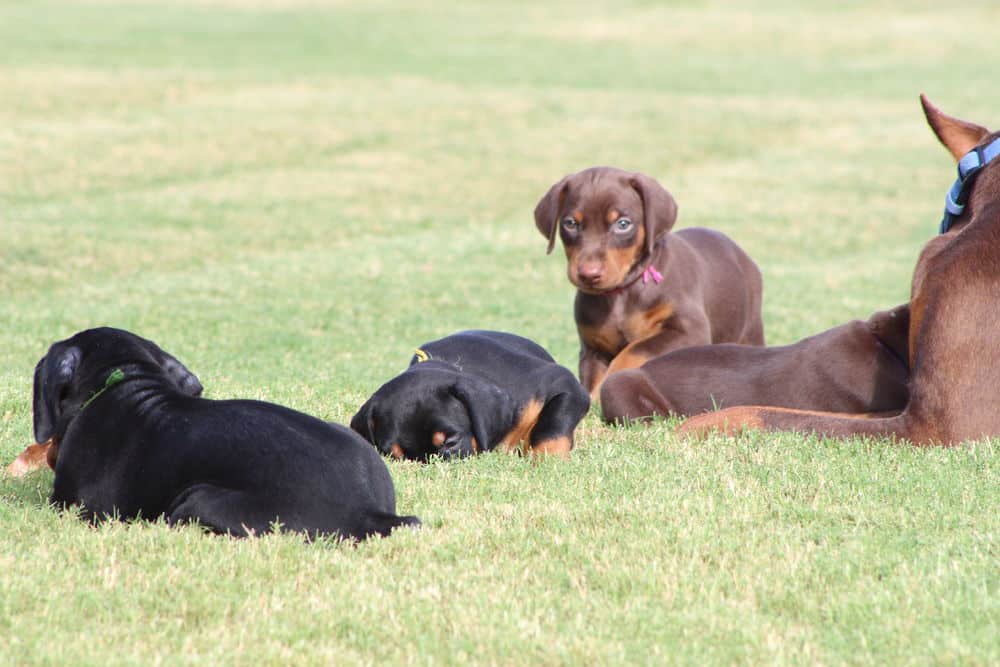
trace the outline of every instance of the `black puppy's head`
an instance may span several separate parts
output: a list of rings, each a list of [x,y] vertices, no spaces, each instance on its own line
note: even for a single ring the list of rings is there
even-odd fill
[[[203,387],[197,377],[175,358],[161,349],[153,342],[123,330],[105,327],[82,331],[68,339],[54,343],[35,367],[33,390],[33,427],[36,442],[42,443],[54,438],[59,439],[88,400],[104,387],[109,375],[116,369],[125,368],[141,368],[144,375],[160,375],[179,391],[192,396],[200,395]]]
[[[414,366],[379,388],[351,420],[351,427],[377,448],[383,455],[425,461],[433,455],[449,458],[464,457],[492,449],[509,429],[513,414],[513,403],[508,394],[498,387],[479,378],[441,367],[432,361]]]

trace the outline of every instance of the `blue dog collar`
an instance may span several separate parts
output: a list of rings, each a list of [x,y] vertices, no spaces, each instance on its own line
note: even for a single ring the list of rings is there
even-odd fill
[[[972,177],[1000,154],[1000,137],[984,147],[977,147],[962,157],[958,163],[958,178],[947,193],[945,204],[945,212],[940,227],[940,233],[942,234],[948,231],[957,217],[963,213],[971,186]]]

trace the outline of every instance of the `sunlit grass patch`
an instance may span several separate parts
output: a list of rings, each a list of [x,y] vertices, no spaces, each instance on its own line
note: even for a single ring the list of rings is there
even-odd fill
[[[126,327],[155,340],[200,375],[209,398],[243,397],[274,401],[345,424],[373,389],[405,367],[416,345],[462,328],[495,328],[527,335],[575,369],[578,346],[562,252],[547,256],[531,215],[538,198],[562,175],[599,163],[643,171],[659,179],[680,202],[679,226],[706,225],[727,232],[759,262],[765,279],[764,315],[768,342],[781,344],[906,301],[915,255],[936,228],[955,166],[921,119],[916,95],[925,91],[946,111],[997,127],[1000,117],[990,62],[996,10],[988,1],[958,6],[755,2],[737,9],[725,3],[364,3],[309,0],[187,0],[169,3],[91,1],[0,3],[0,400],[0,461],[7,463],[32,440],[30,393],[33,366],[51,342],[100,323]],[[554,664],[999,662],[997,442],[923,451],[887,442],[753,433],[688,441],[674,434],[675,418],[624,428],[602,424],[595,410],[582,422],[568,463],[497,455],[426,465],[389,461],[401,513],[420,515],[424,527],[355,545],[282,534],[235,540],[153,521],[91,525],[47,506],[53,473],[0,479],[0,664],[346,664],[419,663]]]

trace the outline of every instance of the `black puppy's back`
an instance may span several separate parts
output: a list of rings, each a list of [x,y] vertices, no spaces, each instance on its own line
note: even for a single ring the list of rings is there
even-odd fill
[[[529,339],[511,333],[483,330],[466,330],[422,345],[411,360],[411,366],[426,360],[438,360],[454,365],[462,371],[488,377],[501,386],[508,386],[524,379],[525,371],[539,366],[534,361],[555,364],[555,360],[544,348]],[[426,354],[427,359],[421,359],[421,351]]]
[[[151,342],[119,329],[88,330],[52,346],[36,370],[34,403],[36,433],[49,434],[59,441],[52,500],[55,505],[81,505],[85,516],[95,520],[116,515],[124,519],[165,517],[169,523],[196,521],[215,532],[239,535],[269,531],[273,523],[311,535],[333,535],[361,539],[376,534],[387,534],[394,526],[419,524],[417,518],[396,516],[394,485],[384,462],[361,438],[348,429],[276,404],[245,400],[212,401],[198,397],[201,387],[193,374]]]
[[[418,346],[408,368],[381,386],[359,409],[351,421],[351,427],[382,452],[398,458],[425,460],[431,455],[454,458],[499,448],[542,454],[568,455],[573,443],[573,431],[589,407],[589,397],[570,370],[560,366],[544,348],[530,340],[511,333],[470,329]]]

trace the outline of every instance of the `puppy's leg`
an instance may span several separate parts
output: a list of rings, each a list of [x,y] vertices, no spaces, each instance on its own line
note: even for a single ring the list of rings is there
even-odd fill
[[[259,498],[248,493],[209,484],[198,484],[184,490],[174,501],[166,514],[168,524],[197,523],[214,533],[244,537],[254,534],[270,532],[272,523],[283,520],[277,514],[273,505],[264,502]]]
[[[646,373],[639,369],[628,369],[609,376],[602,385],[600,401],[603,419],[610,423],[618,422],[622,423],[649,417],[653,415],[667,416],[675,411],[667,400],[650,381]]]
[[[690,330],[665,329],[656,334],[629,344],[613,359],[608,369],[608,375],[622,370],[639,367],[651,359],[677,349],[698,345],[707,345],[712,343],[706,326]]]
[[[716,430],[727,435],[734,435],[744,430],[789,431],[804,433],[813,433],[822,437],[842,438],[859,435],[884,436],[896,434],[908,439],[909,416],[905,413],[833,413],[760,406],[740,406],[692,417],[679,426],[676,432],[683,436],[701,436]]]
[[[30,445],[20,454],[16,458],[6,469],[8,475],[15,477],[21,477],[33,471],[44,468],[49,466],[48,458],[50,449],[54,446],[51,439],[45,443]]]
[[[395,529],[402,526],[406,526],[421,527],[421,522],[417,516],[398,516],[394,514],[384,513],[370,513],[367,517],[365,521],[368,527],[364,534],[354,536],[359,538],[368,537],[376,534],[384,537],[388,536]]]
[[[590,402],[586,394],[577,386],[567,386],[566,390],[551,396],[544,405],[532,430],[529,437],[530,452],[533,456],[552,455],[567,459],[574,442],[573,435],[576,427],[589,410]]]
[[[604,379],[607,373],[611,358],[603,353],[583,345],[580,352],[579,372],[580,382],[590,395],[592,400],[596,401],[600,384]]]
[[[629,344],[610,362],[605,379],[615,373],[620,371],[639,367],[651,359],[677,349],[698,345],[706,345],[711,343],[710,329],[704,313],[698,313],[697,316],[673,316],[668,320],[663,329],[652,335]],[[597,400],[601,395],[599,383],[591,392],[592,399]]]

